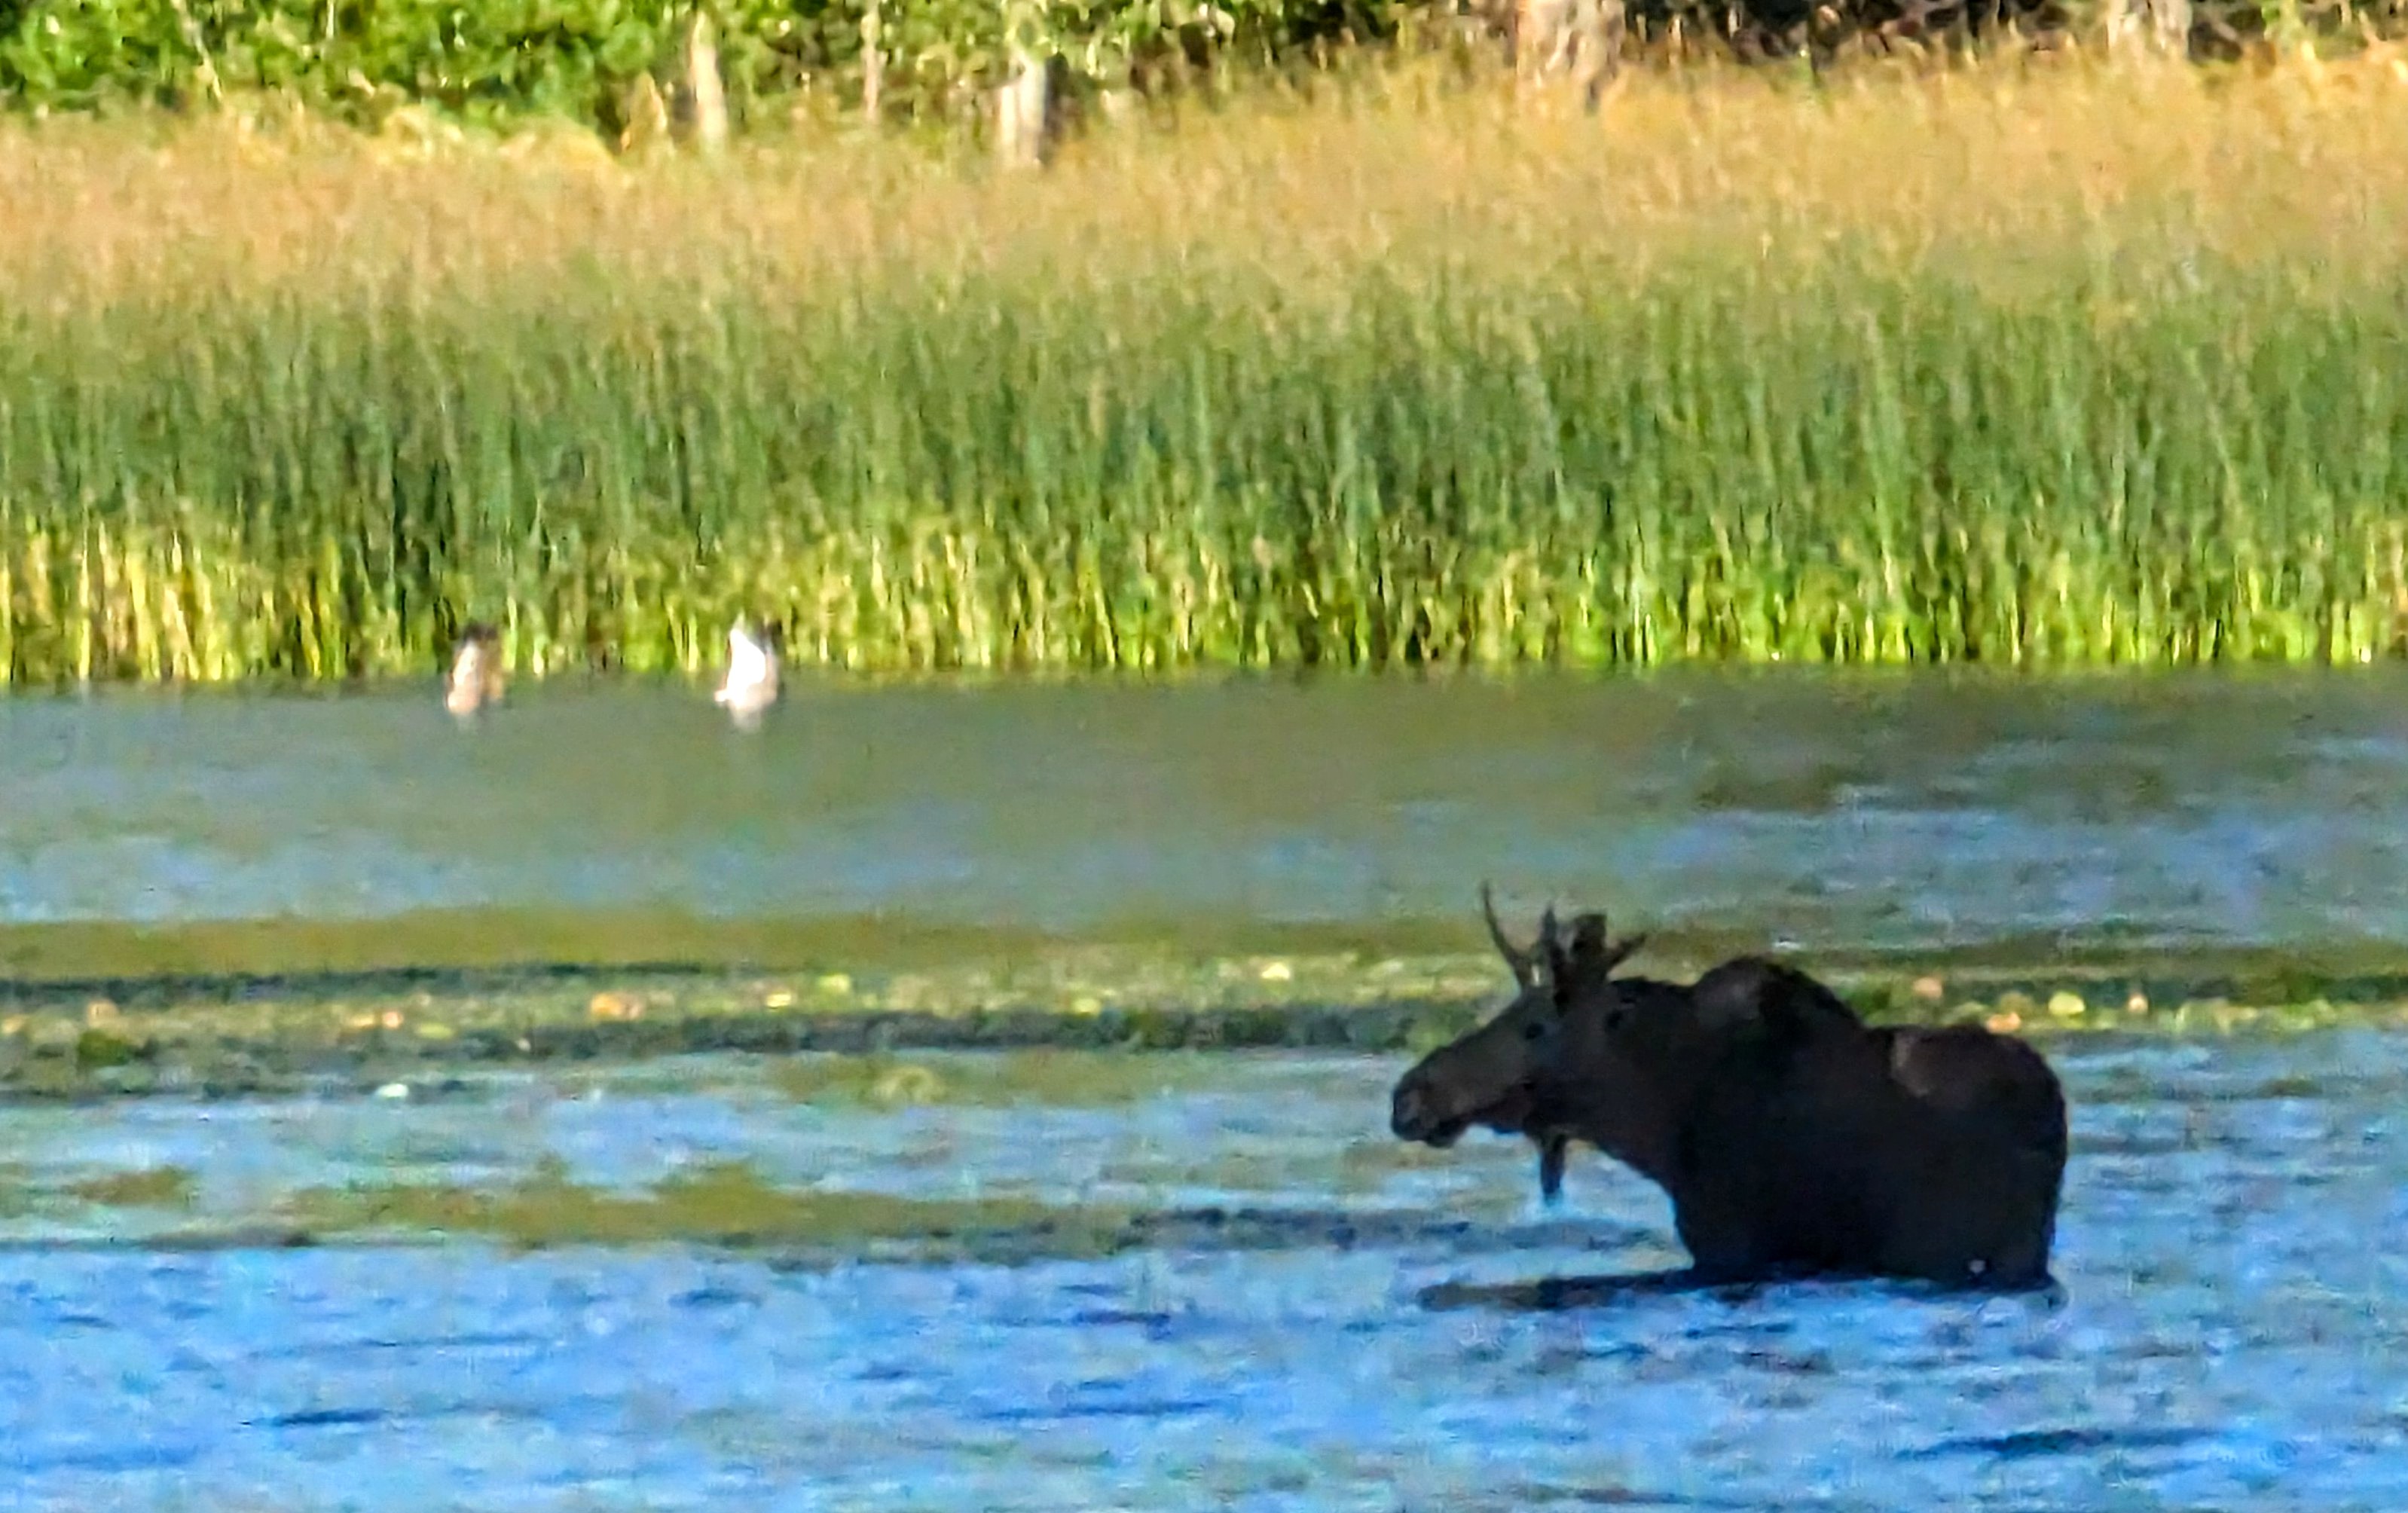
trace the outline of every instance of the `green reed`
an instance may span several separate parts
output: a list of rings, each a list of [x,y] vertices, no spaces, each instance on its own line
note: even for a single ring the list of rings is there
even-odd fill
[[[327,677],[426,670],[463,619],[497,620],[515,667],[704,668],[737,613],[782,619],[792,660],[861,670],[1724,661],[2103,663],[2362,660],[2401,653],[2407,629],[2408,276],[2372,263],[2318,276],[2138,229],[2100,256],[2075,233],[2036,252],[1996,237],[1903,248],[1894,237],[1720,235],[1710,218],[1634,255],[1539,217],[1519,223],[1510,252],[1432,230],[1309,254],[1228,237],[1168,259],[1059,243],[935,251],[811,280],[743,250],[677,261],[378,273],[293,283],[237,277],[127,283],[0,315],[0,659],[11,679]]]

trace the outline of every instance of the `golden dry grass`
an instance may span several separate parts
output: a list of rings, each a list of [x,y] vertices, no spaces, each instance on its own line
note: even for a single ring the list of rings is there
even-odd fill
[[[819,280],[909,267],[1005,266],[1020,256],[1138,271],[1185,255],[1294,268],[1443,249],[1503,266],[1548,262],[1568,243],[1611,249],[1642,268],[1705,238],[1796,256],[1842,239],[1870,242],[1904,259],[1978,252],[2010,281],[2023,257],[2159,250],[2168,232],[2229,259],[2389,252],[2408,221],[2408,63],[2380,54],[2272,70],[2136,69],[2044,54],[1963,66],[1860,66],[1822,89],[1728,67],[1632,74],[1596,118],[1484,84],[1454,88],[1410,69],[1320,103],[1282,95],[1192,117],[1168,130],[1106,132],[1074,145],[1039,192],[941,152],[846,137],[756,140],[724,163],[615,159],[591,134],[562,125],[505,139],[418,132],[369,137],[271,112],[137,125],[71,119],[0,125],[0,275],[11,292],[65,298],[150,295],[221,280],[283,289],[334,288],[396,276],[467,287],[521,273],[711,273]]]

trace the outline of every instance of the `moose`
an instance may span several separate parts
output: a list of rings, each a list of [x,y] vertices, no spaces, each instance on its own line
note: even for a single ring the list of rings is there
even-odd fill
[[[2045,1289],[2068,1144],[2066,1102],[2057,1074],[2030,1045],[1975,1025],[1876,1029],[1807,973],[1756,956],[1732,958],[1686,986],[1612,973],[1644,944],[1645,935],[1612,940],[1602,913],[1578,914],[1566,933],[1550,906],[1529,948],[1509,941],[1484,884],[1482,910],[1519,991],[1495,1017],[1419,1060],[1394,1088],[1390,1123],[1396,1136],[1443,1149],[1474,1126],[1527,1137],[1539,1147],[1541,1192],[1554,1199],[1572,1141],[1587,1142],[1666,1191],[1697,1282],[1711,1285],[1826,1276],[1889,1277],[1985,1291]]]

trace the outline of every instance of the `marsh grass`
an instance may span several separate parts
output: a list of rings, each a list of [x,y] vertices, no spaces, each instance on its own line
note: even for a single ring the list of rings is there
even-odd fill
[[[513,668],[701,669],[738,612],[783,617],[792,659],[866,670],[1458,662],[2362,660],[2401,652],[2408,624],[2408,372],[2398,360],[2408,327],[2408,88],[2385,62],[2268,73],[2105,72],[2078,60],[1856,73],[1820,91],[1713,69],[1636,79],[1594,121],[1404,73],[1322,98],[1269,97],[1078,144],[1037,195],[941,154],[849,140],[751,144],[724,163],[626,166],[556,139],[408,148],[295,126],[9,126],[1,150],[0,657],[13,681],[428,672],[459,621],[494,619]]]

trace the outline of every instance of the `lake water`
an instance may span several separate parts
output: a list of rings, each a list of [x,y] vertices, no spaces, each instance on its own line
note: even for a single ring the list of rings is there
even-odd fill
[[[2408,1036],[2348,1029],[2225,1039],[2100,1032],[2049,1041],[2074,1108],[2056,1298],[1939,1299],[1870,1285],[1620,1297],[1575,1310],[1431,1304],[1430,1287],[1652,1271],[1681,1262],[1660,1194],[1593,1156],[1575,1160],[1564,1209],[1541,1211],[1527,1145],[1480,1136],[1445,1154],[1400,1146],[1384,1128],[1397,1056],[1163,1055],[1016,1089],[989,1059],[921,1056],[890,1099],[776,1058],[695,1058],[577,1070],[483,1070],[383,1096],[0,1103],[0,1508],[139,1509],[2064,1508],[2401,1508],[2408,1494]],[[697,689],[659,684],[532,688],[465,729],[422,686],[323,697],[106,693],[0,699],[0,976],[484,962],[707,961],[860,944],[933,958],[974,942],[1138,940],[1235,950],[1269,938],[1465,946],[1481,876],[1526,906],[1552,895],[1607,906],[1625,927],[1825,955],[2294,952],[2399,965],[2408,943],[2408,679],[2387,673],[2173,678],[1718,677],[798,688],[758,732],[733,731]],[[705,1244],[642,1204],[705,1171],[739,1172],[764,1204],[840,1200],[829,1232]],[[530,1189],[623,1216],[608,1242],[517,1248],[541,1219],[494,1218]],[[914,1205],[927,1233],[871,1232],[880,1203]]]
[[[953,686],[799,685],[756,733],[736,732],[697,688],[665,684],[532,686],[469,729],[455,728],[426,686],[332,697],[123,693],[0,699],[0,970],[96,973],[174,958],[160,932],[244,929],[219,955],[260,970],[501,960],[709,959],[872,942],[907,953],[913,939],[1168,939],[1224,949],[1276,930],[1404,944],[1476,941],[1475,884],[1493,877],[1510,909],[1557,898],[1608,907],[1618,921],[1734,948],[1792,939],[1811,953],[2308,947],[2399,955],[2408,944],[2408,677],[2386,672],[2201,677],[1704,676]]]
[[[150,1228],[239,1221],[307,1185],[355,1181],[507,1183],[547,1154],[575,1182],[633,1191],[701,1160],[739,1160],[782,1186],[1091,1203],[1251,1206],[1302,1215],[1292,1235],[1241,1248],[1203,1238],[1112,1256],[935,1264],[656,1242],[516,1253],[480,1241],[96,1251],[72,1242],[145,1229],[92,1210],[17,1218],[0,1304],[0,1501],[19,1508],[1557,1508],[1598,1507],[2399,1508],[2408,1497],[2408,1044],[2350,1031],[2219,1045],[2086,1036],[2057,1053],[2075,1102],[2075,1146],[2057,1264],[2063,1299],[1933,1300],[1872,1286],[1770,1288],[1748,1297],[1641,1296],[1568,1312],[1423,1306],[1426,1287],[1655,1269],[1679,1262],[1659,1195],[1595,1158],[1574,1161],[1564,1211],[1541,1218],[1526,1146],[1478,1136],[1448,1154],[1406,1151],[1380,1128],[1393,1059],[1296,1056],[1166,1058],[1163,1089],[1101,1105],[840,1107],[781,1095],[757,1062],[663,1063],[566,1083],[499,1073],[440,1102],[360,1100],[7,1114],[0,1132],[36,1183],[150,1162],[195,1174],[193,1207]],[[1333,1211],[1359,1219],[1351,1245],[1323,1232]]]

